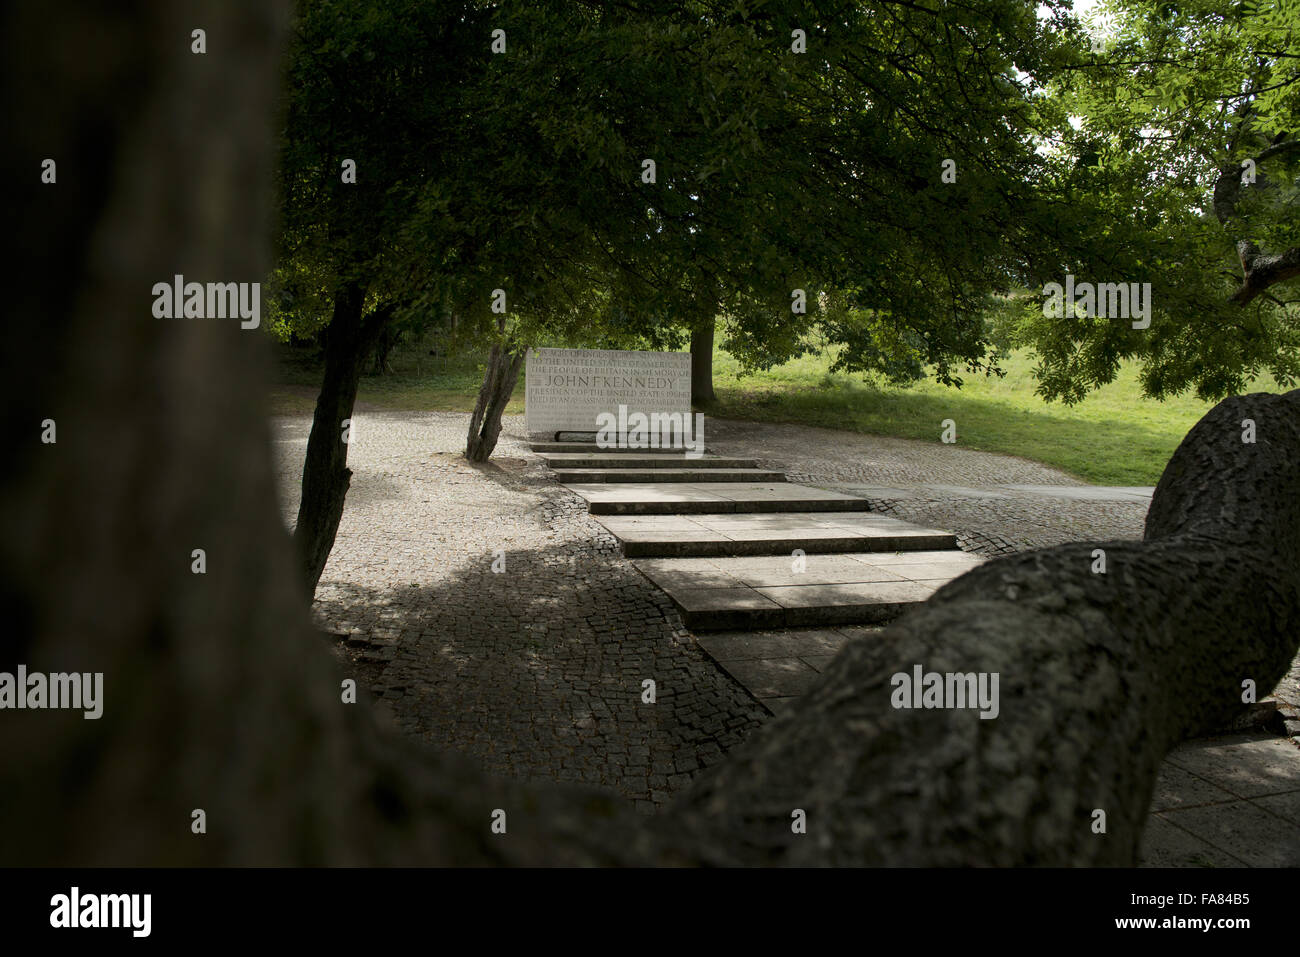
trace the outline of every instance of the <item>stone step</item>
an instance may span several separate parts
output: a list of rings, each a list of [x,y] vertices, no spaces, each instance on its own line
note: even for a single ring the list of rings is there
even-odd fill
[[[567,488],[587,500],[591,515],[673,515],[801,512],[868,511],[871,503],[862,498],[788,482],[772,483],[612,483],[568,484]]]
[[[853,553],[806,556],[801,572],[789,556],[641,559],[632,563],[671,598],[688,628],[694,631],[783,628],[847,624],[875,624],[895,618],[905,610],[928,599],[942,585],[980,564],[982,559],[964,552],[944,550],[900,553]]]
[[[710,513],[695,515],[599,515],[595,519],[619,539],[628,558],[787,555],[800,548],[808,555],[844,552],[888,552],[957,549],[956,536],[950,532],[924,528],[888,516],[857,511],[752,514]]]
[[[564,484],[611,483],[734,483],[738,482],[765,483],[786,482],[784,472],[771,470],[738,468],[667,468],[555,469],[557,479]]]
[[[602,448],[593,442],[530,441],[528,444],[532,451],[543,455],[568,453],[577,454],[629,453],[646,456],[681,456],[684,450],[674,448],[623,450],[615,448],[611,449]],[[709,451],[706,446],[705,455]]]
[[[573,453],[547,453],[542,456],[546,464],[553,469],[695,469],[754,469],[758,468],[756,460],[706,455],[696,458],[687,458],[682,453],[650,455],[620,452],[583,454]]]

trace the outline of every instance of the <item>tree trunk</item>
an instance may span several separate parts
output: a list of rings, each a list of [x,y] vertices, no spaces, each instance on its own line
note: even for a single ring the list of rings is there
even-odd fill
[[[526,350],[512,351],[499,344],[494,344],[490,352],[484,379],[470,422],[465,456],[469,461],[481,463],[488,460],[498,440],[501,427],[501,417],[516,385],[526,354]]]
[[[1238,711],[1246,678],[1265,694],[1295,655],[1300,628],[1300,392],[1232,398],[1213,408],[1180,445],[1154,494],[1144,542],[1105,543],[1107,573],[1093,574],[1093,545],[1074,544],[995,560],[958,579],[876,639],[851,643],[812,690],[660,816],[644,818],[618,800],[572,789],[489,781],[460,760],[378,731],[366,706],[343,703],[339,676],[310,623],[293,546],[280,521],[264,405],[268,344],[230,322],[153,319],[144,295],[176,272],[207,278],[265,276],[276,51],[287,10],[264,0],[212,0],[178,22],[171,2],[66,11],[56,22],[36,0],[15,0],[0,15],[17,53],[0,58],[0,101],[17,111],[12,148],[0,154],[18,222],[0,234],[7,260],[21,267],[0,383],[17,438],[0,466],[0,594],[9,613],[1,659],[40,670],[103,672],[102,718],[86,721],[78,711],[6,711],[0,726],[0,820],[12,823],[0,848],[3,865],[784,863],[979,864],[1131,864],[1160,759],[1175,742]],[[937,672],[996,671],[1001,677],[1000,715],[990,721],[969,710],[894,710],[890,677],[917,664]],[[190,22],[241,40],[239,55],[179,56],[174,45]],[[37,185],[30,156],[72,156],[88,176],[56,188]],[[76,59],[56,55],[69,34],[90,39]],[[1242,418],[1256,420],[1259,443],[1241,443]],[[205,118],[202,125],[175,122],[177,103]],[[57,443],[39,441],[43,417],[57,422]],[[508,812],[508,834],[491,833],[493,810]],[[791,834],[792,810],[806,810],[807,834]],[[207,834],[190,830],[193,810],[206,812]],[[194,573],[193,549],[206,550],[206,573]],[[1106,833],[1093,833],[1097,809],[1106,812]]]
[[[402,333],[395,331],[391,325],[386,325],[377,338],[373,351],[373,374],[383,376],[393,374],[393,370],[389,362],[389,357],[392,350],[400,340]]]
[[[313,596],[334,543],[352,473],[347,467],[347,450],[352,431],[350,424],[363,365],[388,320],[389,312],[381,309],[363,320],[364,289],[351,282],[338,290],[325,344],[325,370],[311,428],[302,478],[302,491],[294,537],[298,550],[308,596]]]
[[[691,397],[694,404],[708,405],[717,401],[713,386],[712,371],[716,318],[710,317],[707,322],[692,329],[690,349],[691,357]]]

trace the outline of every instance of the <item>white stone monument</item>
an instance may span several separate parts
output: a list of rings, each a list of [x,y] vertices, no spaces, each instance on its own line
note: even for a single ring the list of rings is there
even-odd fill
[[[687,353],[542,348],[528,351],[526,367],[526,429],[530,435],[552,437],[562,432],[597,433],[609,422],[608,415],[625,424],[630,416],[681,416],[674,421],[690,423],[690,389],[691,355]]]

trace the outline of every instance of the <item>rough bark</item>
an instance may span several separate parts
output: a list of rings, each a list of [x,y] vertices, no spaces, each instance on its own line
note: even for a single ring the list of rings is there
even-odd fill
[[[523,366],[526,350],[514,350],[495,343],[490,351],[483,383],[470,419],[465,457],[472,462],[482,463],[489,459],[499,438],[502,416],[512,394]]]
[[[392,310],[383,308],[363,318],[364,289],[356,283],[346,283],[336,293],[333,311],[325,340],[325,371],[313,418],[303,470],[299,510],[294,534],[308,596],[314,595],[337,534],[352,473],[347,467],[347,451],[352,429],[343,430],[352,416],[363,365],[389,320]]]
[[[11,326],[19,342],[40,341],[44,364],[19,347],[3,352],[5,415],[25,414],[0,472],[0,580],[10,618],[3,645],[5,667],[104,672],[104,717],[87,722],[79,712],[7,711],[0,722],[0,862],[7,864],[451,864],[706,863],[1130,863],[1160,755],[1182,736],[1234,712],[1247,676],[1266,692],[1296,650],[1300,548],[1300,393],[1230,399],[1213,409],[1180,446],[1155,492],[1144,542],[1107,543],[1108,573],[1092,575],[1092,545],[1072,545],[997,560],[954,582],[876,641],[853,643],[806,699],[765,728],[667,813],[648,819],[597,794],[488,781],[460,762],[377,731],[366,707],[340,703],[340,678],[310,625],[292,543],[280,523],[264,406],[266,342],[230,323],[152,319],[147,290],[176,271],[224,279],[264,274],[275,54],[285,9],[262,0],[214,0],[182,18],[163,0],[122,13],[80,6],[53,22],[40,2],[23,0],[2,13],[12,56],[0,57],[0,91],[26,122],[9,124],[22,141],[0,155],[23,217],[2,241],[39,295],[17,294]],[[1000,718],[986,722],[970,711],[894,711],[888,676],[919,663],[932,670],[997,670],[1002,676]],[[84,159],[89,180],[64,193],[38,193],[28,158],[45,150]],[[241,42],[238,55],[193,57],[175,47],[194,21]],[[107,141],[94,135],[125,89],[133,94]],[[99,38],[78,59],[56,56],[66,35]],[[58,420],[57,444],[38,441],[40,417]],[[791,809],[807,810],[808,834],[791,834]],[[1255,418],[1259,443],[1241,444],[1240,421]],[[191,573],[191,548],[207,549],[207,574]],[[1093,808],[1108,811],[1108,834],[1091,833]],[[508,811],[508,834],[490,833],[495,808]],[[192,809],[207,811],[208,834],[191,833]]]
[[[1267,188],[1267,179],[1262,172],[1258,172],[1256,181],[1249,186],[1241,181],[1246,165],[1231,163],[1220,168],[1213,190],[1212,206],[1218,220],[1234,237],[1234,244],[1242,269],[1242,283],[1228,300],[1243,307],[1272,286],[1300,276],[1300,247],[1290,247],[1280,251],[1268,252],[1242,234],[1245,227],[1237,212],[1243,191],[1248,188]],[[1300,150],[1300,141],[1285,138],[1287,134],[1283,134],[1251,160],[1256,168],[1276,156]]]
[[[706,405],[717,401],[713,386],[712,373],[715,328],[716,320],[711,317],[707,322],[692,329],[690,348],[691,360],[691,394],[692,402]]]
[[[1274,285],[1300,276],[1300,247],[1291,247],[1279,253],[1266,253],[1256,243],[1242,241],[1237,244],[1237,251],[1243,267],[1243,282],[1237,291],[1230,297],[1230,301],[1240,305],[1245,305]]]

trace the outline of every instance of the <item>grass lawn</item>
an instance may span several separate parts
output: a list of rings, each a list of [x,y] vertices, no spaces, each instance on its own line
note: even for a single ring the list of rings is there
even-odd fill
[[[394,411],[450,411],[471,412],[482,383],[483,362],[470,359],[439,359],[424,357],[417,359],[408,354],[396,354],[393,359],[394,374],[384,376],[362,375],[358,393],[358,402],[361,406]],[[277,415],[312,414],[322,375],[323,365],[283,347],[277,347],[277,382],[271,389],[269,413]],[[524,378],[522,374],[506,410],[507,414],[524,414]]]
[[[828,376],[826,357],[808,356],[754,376],[739,377],[737,362],[721,350],[715,356],[714,380],[719,403],[708,411],[721,417],[776,422],[800,422],[824,427],[939,442],[943,419],[954,419],[960,446],[1015,455],[1050,465],[1090,482],[1107,485],[1154,485],[1177,444],[1210,406],[1186,395],[1160,403],[1140,397],[1135,368],[1124,368],[1117,380],[1073,407],[1045,403],[1034,394],[1033,357],[1017,352],[1002,363],[1008,374],[1003,379],[968,376],[962,389],[947,388],[929,381],[902,388],[875,385],[850,376]],[[395,375],[362,377],[359,403],[387,410],[471,411],[481,382],[482,365],[470,359],[437,359],[400,354],[394,357]],[[281,349],[278,380],[269,407],[272,414],[311,414],[321,370],[314,362]],[[506,412],[523,413],[523,375]],[[1271,379],[1255,383],[1254,391],[1278,391]]]
[[[1034,393],[1033,357],[1021,351],[1004,360],[1005,378],[966,377],[960,390],[925,381],[906,388],[879,386],[848,376],[826,376],[826,359],[808,356],[760,375],[740,378],[736,361],[723,353],[715,359],[716,414],[726,417],[811,424],[875,434],[939,441],[942,420],[953,419],[959,446],[1006,453],[1049,464],[1089,482],[1106,485],[1154,485],[1179,442],[1212,405],[1187,395],[1160,402],[1141,397],[1136,367],[1125,367],[1116,380],[1073,407],[1045,402]],[[1253,384],[1252,391],[1280,391],[1270,378]]]

